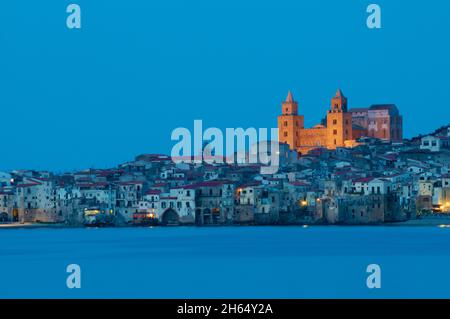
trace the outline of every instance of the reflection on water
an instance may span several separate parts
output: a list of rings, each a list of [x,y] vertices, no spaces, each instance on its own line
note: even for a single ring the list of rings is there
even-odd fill
[[[383,270],[383,288],[375,296],[388,298],[394,296],[409,297],[450,297],[450,273],[450,231],[447,224],[438,227],[324,227],[320,226],[280,227],[173,227],[67,229],[61,228],[11,229],[0,230],[0,271],[3,275],[0,286],[0,297],[71,297],[202,298],[206,297],[251,298],[292,298],[373,297],[374,291],[366,291],[365,281],[367,264],[378,263]],[[65,286],[65,267],[71,263],[80,264],[84,281],[82,290],[68,291]]]

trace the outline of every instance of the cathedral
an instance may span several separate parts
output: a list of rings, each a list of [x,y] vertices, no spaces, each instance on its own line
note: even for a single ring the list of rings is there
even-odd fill
[[[331,100],[331,104],[325,118],[322,123],[310,128],[304,128],[304,116],[298,114],[298,102],[295,101],[290,90],[286,99],[282,104],[282,114],[278,118],[279,141],[288,144],[290,148],[297,151],[301,154],[306,154],[311,150],[317,148],[322,148],[335,149],[338,147],[353,147],[357,145],[357,139],[365,136],[378,138],[385,141],[398,142],[402,142],[402,118],[396,106],[392,104],[382,105],[373,105],[367,108],[348,109],[347,99],[339,88]]]

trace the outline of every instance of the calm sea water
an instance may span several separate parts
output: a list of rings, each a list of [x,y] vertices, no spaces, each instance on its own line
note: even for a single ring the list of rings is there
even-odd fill
[[[76,229],[41,228],[37,229],[0,229],[0,297],[55,298],[310,298],[394,298],[399,297],[450,298],[450,228],[429,227],[228,227],[206,228],[185,227]],[[366,266],[373,263],[380,264],[382,272],[382,289],[371,290],[366,287]],[[73,263],[81,265],[82,289],[67,289],[66,284],[66,266]]]

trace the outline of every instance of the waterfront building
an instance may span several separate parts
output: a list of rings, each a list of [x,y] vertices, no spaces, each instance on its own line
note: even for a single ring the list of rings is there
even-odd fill
[[[14,214],[17,214],[17,218],[19,222],[59,222],[63,220],[63,216],[56,211],[56,193],[53,187],[53,183],[51,179],[43,178],[35,178],[25,177],[22,182],[15,185],[15,196],[13,206]]]
[[[9,222],[18,221],[17,219],[18,215],[14,216],[13,213],[13,209],[14,193],[10,191],[2,190],[0,188],[0,222],[4,222],[2,223]]]
[[[375,224],[415,218],[419,214],[450,214],[450,154],[448,126],[441,127],[433,133],[402,141],[402,118],[395,105],[374,105],[368,108],[348,109],[348,99],[338,90],[324,119],[313,128],[304,128],[304,117],[299,112],[298,104],[290,92],[283,104],[282,114],[278,119],[280,164],[277,171],[261,171],[262,164],[173,163],[169,157],[161,154],[143,154],[130,161],[109,169],[90,169],[81,171],[55,174],[46,171],[20,170],[0,174],[0,222],[57,222],[75,226],[85,224],[96,212],[105,212],[116,225],[139,224],[158,221],[161,225],[288,224],[320,223],[327,224]],[[262,158],[264,149],[272,149],[274,141],[264,141],[249,146],[246,157]]]
[[[197,225],[220,224],[232,223],[234,212],[235,190],[235,186],[233,182],[224,180],[211,181],[199,182],[189,186],[191,189],[195,190],[195,221]]]

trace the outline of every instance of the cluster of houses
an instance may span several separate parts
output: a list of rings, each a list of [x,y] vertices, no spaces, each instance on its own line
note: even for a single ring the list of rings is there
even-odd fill
[[[74,226],[92,223],[96,224],[106,222],[116,225],[123,225],[152,223],[166,225],[280,224],[375,224],[419,218],[426,214],[438,215],[450,214],[450,127],[444,127],[429,135],[399,142],[389,142],[371,137],[361,138],[355,148],[315,149],[304,155],[299,156],[285,144],[280,144],[280,168],[275,174],[263,174],[259,164],[174,163],[169,156],[154,154],[139,155],[132,161],[111,169],[92,169],[62,174],[55,174],[44,171],[20,170],[0,174],[0,223],[63,223]]]

